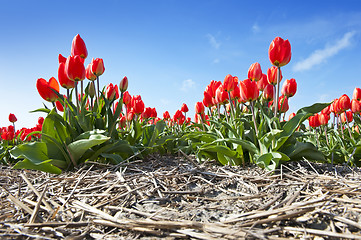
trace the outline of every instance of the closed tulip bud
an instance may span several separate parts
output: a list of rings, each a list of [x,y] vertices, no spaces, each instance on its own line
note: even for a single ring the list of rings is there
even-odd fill
[[[296,79],[291,78],[290,80],[287,79],[284,83],[281,90],[281,94],[287,96],[287,97],[291,97],[294,96],[297,90],[297,84],[295,80]]]
[[[212,98],[207,91],[204,91],[204,94],[203,103],[205,107],[212,107],[213,105],[213,103]]]
[[[185,113],[189,111],[189,110],[186,104],[184,103],[183,102],[181,109],[182,112]]]
[[[67,89],[71,89],[75,87],[75,82],[69,79],[67,75],[65,69],[65,65],[67,65],[63,62],[62,61],[59,65],[58,72],[58,78],[59,82],[62,87]]]
[[[240,95],[242,100],[245,101],[249,101],[249,102],[257,100],[259,95],[259,91],[257,85],[258,84],[254,81],[249,80],[251,79],[245,79],[244,81],[240,82]]]
[[[119,126],[122,130],[126,125],[126,122],[127,120],[125,116],[121,116],[119,122]]]
[[[274,96],[274,86],[272,84],[268,84],[264,89],[263,94],[262,92],[262,96],[265,101],[269,101],[273,100]]]
[[[105,70],[104,65],[103,59],[99,58],[95,58],[97,59],[92,59],[91,65],[92,67],[92,69],[91,69],[94,75],[99,76],[103,74]]]
[[[9,116],[9,120],[11,123],[15,123],[17,120],[16,116],[14,114],[10,113]]]
[[[228,102],[228,94],[224,89],[222,85],[221,85],[217,88],[216,93],[215,99],[216,103],[220,104],[224,104]]]
[[[125,105],[129,105],[131,102],[131,97],[128,91],[127,91],[123,93],[123,102]]]
[[[58,111],[63,112],[64,112],[64,108],[60,101],[56,101],[55,104]]]
[[[90,98],[94,98],[95,96],[95,92],[96,92],[94,83],[92,80],[89,84],[88,91],[88,95],[89,93]]]
[[[151,117],[153,118],[157,118],[157,112],[155,108],[151,108]]]
[[[269,83],[273,85],[277,85],[277,78],[278,68],[273,66],[274,67],[269,68],[267,71],[267,78]],[[280,78],[279,82],[281,82],[282,78],[283,78],[282,73],[283,72],[279,69],[281,72]]]
[[[234,89],[230,92],[231,98],[232,100],[236,100],[240,99],[241,95],[240,97],[240,89],[238,85],[239,84],[235,85]]]
[[[203,103],[201,102],[197,102],[195,106],[195,110],[196,114],[200,114],[204,113],[205,108],[204,107]]]
[[[232,91],[234,88],[235,83],[234,85],[234,83],[233,76],[229,74],[225,77],[223,84],[223,89],[228,92]]]
[[[289,110],[288,99],[286,96],[283,95],[279,98],[278,107],[280,113],[284,113],[288,111]]]
[[[341,115],[341,119],[342,123],[348,122],[349,123],[353,121],[353,115],[351,111],[344,111],[346,112],[342,112]],[[346,118],[347,116],[347,120]]]
[[[256,82],[261,79],[262,75],[262,72],[260,64],[257,62],[255,63],[253,63],[250,67],[248,71],[248,79],[250,79],[252,81],[256,81]]]
[[[89,63],[86,68],[86,73],[85,75],[88,80],[92,81],[96,80],[96,75],[94,75],[92,71],[92,67],[91,63]]]
[[[52,78],[50,78],[48,82],[44,79],[43,78],[39,78],[36,83],[36,86],[39,93],[42,98],[47,101],[51,102],[55,102],[58,98],[58,96],[52,91],[54,90],[58,92],[59,92],[59,85],[57,81],[53,76]]]
[[[327,125],[330,118],[331,117],[327,114],[321,112],[321,113],[318,114],[318,118],[320,125],[324,126]]]
[[[72,56],[80,55],[79,56],[84,59],[87,58],[88,54],[86,46],[84,41],[80,36],[78,33],[74,38],[72,42],[71,53]]]
[[[122,93],[126,91],[128,87],[128,78],[126,76],[120,81],[119,88],[119,89]]]
[[[286,65],[290,62],[291,58],[291,46],[288,40],[284,40],[280,37],[276,37],[271,43],[269,49],[269,57],[270,61],[274,66],[281,67]]]
[[[257,80],[257,86],[260,91],[263,91],[265,87],[269,84],[268,81],[267,76],[266,74],[262,74],[262,76],[258,82]]]
[[[85,79],[85,69],[84,65],[83,60],[80,56],[76,55],[77,56],[69,56],[66,61],[65,66],[65,72],[68,78],[73,81],[81,81]]]
[[[361,105],[360,101],[359,101],[356,99],[352,99],[351,102],[351,109],[352,113],[360,113],[361,111]]]
[[[118,89],[116,84],[115,86],[111,83],[110,82],[107,86],[106,91],[106,98],[111,101],[111,100],[115,100],[119,98],[119,94]]]
[[[338,102],[337,104],[339,111],[343,112],[349,109],[350,109],[351,105],[351,102],[349,98],[346,94],[344,94],[338,99],[337,103]]]
[[[359,88],[355,88],[353,92],[353,97],[352,98],[357,100],[360,101],[361,99],[361,89]]]
[[[311,116],[308,118],[309,122],[309,126],[313,128],[316,128],[320,126],[321,124],[320,125],[318,114],[316,113],[315,115]]]

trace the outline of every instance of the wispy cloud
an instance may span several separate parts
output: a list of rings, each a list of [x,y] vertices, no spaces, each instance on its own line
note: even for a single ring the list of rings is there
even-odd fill
[[[206,35],[209,41],[209,42],[213,48],[218,49],[219,49],[219,48],[221,44],[212,34],[208,34]]]
[[[258,24],[256,23],[255,22],[252,26],[252,29],[253,33],[258,33],[260,30],[260,28]]]
[[[347,32],[343,37],[332,45],[328,45],[323,49],[319,49],[315,51],[307,58],[303,60],[298,62],[293,66],[293,70],[296,71],[302,71],[311,69],[314,66],[320,64],[324,62],[329,58],[337,54],[338,52],[347,47],[351,44],[351,38],[355,35],[355,31],[350,31],[352,32]]]
[[[195,86],[195,82],[191,79],[187,79],[182,82],[181,90],[185,92],[189,91],[189,90],[194,88]]]

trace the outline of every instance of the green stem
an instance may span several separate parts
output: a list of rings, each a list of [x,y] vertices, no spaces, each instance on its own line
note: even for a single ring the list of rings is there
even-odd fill
[[[276,101],[274,101],[275,110],[274,111],[274,117],[277,117],[278,110],[278,106],[279,92],[280,78],[281,72],[280,67],[277,67],[277,84],[276,97]]]

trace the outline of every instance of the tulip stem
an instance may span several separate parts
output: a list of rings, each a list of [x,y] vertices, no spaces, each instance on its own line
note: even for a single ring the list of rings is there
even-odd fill
[[[252,116],[255,128],[257,139],[258,137],[258,130],[257,126],[256,121],[254,110],[254,101],[252,101],[250,102],[251,108]]]
[[[276,97],[276,101],[274,101],[275,110],[274,111],[274,117],[277,117],[278,110],[278,106],[279,92],[280,85],[281,71],[279,65],[277,68],[277,84]]]
[[[97,76],[97,83],[98,93],[96,95],[98,96],[97,101],[98,106],[99,108],[99,103],[100,93],[99,80],[99,76]]]
[[[79,113],[79,105],[78,90],[78,82],[75,82],[75,92],[76,98],[77,112],[77,116]]]
[[[230,92],[228,92],[230,107],[230,116],[232,120],[233,118],[234,120],[235,116],[233,105],[231,98],[231,96]]]

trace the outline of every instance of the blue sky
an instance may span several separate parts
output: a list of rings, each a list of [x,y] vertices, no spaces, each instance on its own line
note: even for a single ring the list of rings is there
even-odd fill
[[[93,58],[103,58],[106,70],[99,80],[103,86],[111,82],[116,85],[126,75],[129,80],[129,91],[131,95],[141,94],[146,106],[156,107],[159,117],[167,109],[172,115],[183,103],[187,104],[193,117],[195,103],[202,100],[205,87],[212,80],[223,80],[227,74],[237,75],[241,81],[246,78],[249,66],[255,62],[259,62],[264,73],[271,65],[268,59],[268,47],[276,35],[289,40],[292,48],[292,58],[290,63],[282,69],[285,79],[295,78],[298,84],[298,92],[290,101],[290,112],[317,102],[331,101],[345,93],[351,97],[354,87],[361,87],[361,5],[359,1],[291,1],[282,1],[278,4],[271,1],[190,0],[76,1],[1,1],[2,11],[0,15],[0,85],[0,126],[8,126],[8,113],[14,113],[18,117],[17,127],[33,127],[41,114],[28,112],[42,106],[43,100],[38,94],[35,83],[38,78],[57,77],[58,53],[69,56],[72,38],[79,33],[87,45],[89,55],[86,64]]]

